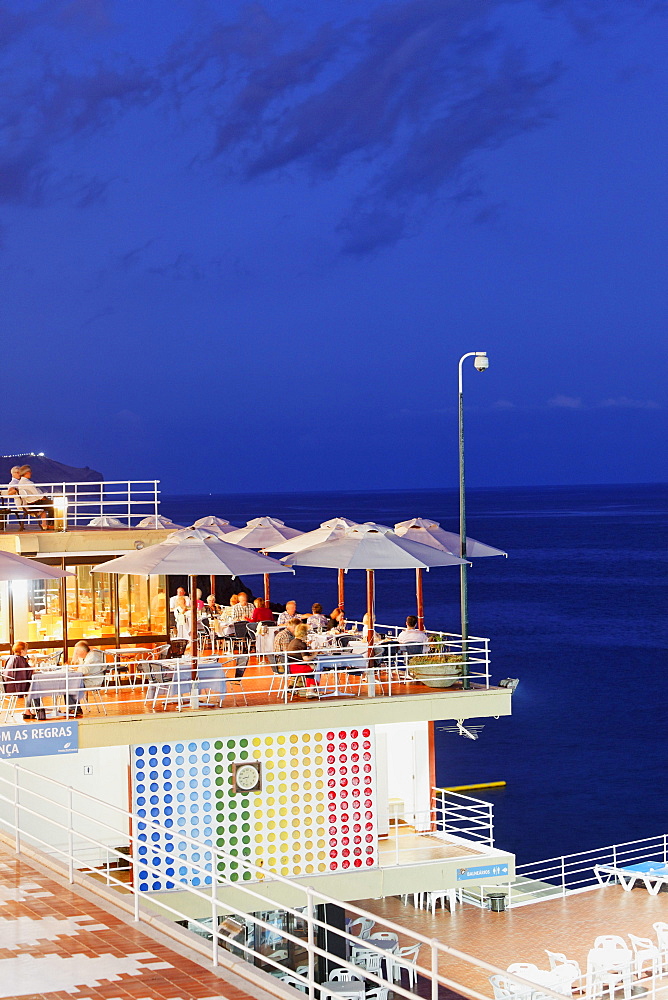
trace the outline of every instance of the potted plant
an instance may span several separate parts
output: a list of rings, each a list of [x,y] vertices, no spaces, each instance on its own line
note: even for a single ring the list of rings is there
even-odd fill
[[[414,681],[422,683],[427,686],[437,688],[445,688],[454,685],[461,677],[463,663],[461,654],[444,652],[443,641],[438,637],[431,634],[428,651],[422,654],[410,656],[407,663],[408,673]]]

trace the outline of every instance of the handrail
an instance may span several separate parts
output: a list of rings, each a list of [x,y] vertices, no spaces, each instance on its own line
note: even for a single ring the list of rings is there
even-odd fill
[[[287,887],[301,903],[293,906],[282,905],[262,891],[261,867],[245,858],[170,829],[164,825],[42,775],[37,775],[16,764],[0,762],[0,828],[13,835],[17,854],[28,844],[38,844],[38,853],[48,853],[52,865],[66,869],[69,882],[81,880],[89,865],[81,865],[81,844],[97,845],[114,857],[127,861],[127,855],[105,842],[104,831],[120,837],[131,847],[132,883],[112,875],[107,861],[106,872],[108,883],[132,894],[135,921],[151,920],[156,908],[176,920],[186,920],[211,938],[210,960],[214,966],[227,963],[225,947],[306,986],[311,997],[321,993],[321,984],[316,977],[316,958],[321,958],[340,967],[359,972],[359,966],[318,945],[317,928],[324,928],[356,946],[386,958],[386,953],[371,940],[360,940],[349,928],[337,930],[320,918],[314,907],[327,903],[343,908],[352,920],[363,918],[391,932],[405,942],[429,949],[430,964],[420,964],[415,957],[414,969],[431,983],[433,997],[437,997],[439,985],[476,1000],[486,1000],[485,994],[466,981],[468,970],[476,970],[484,983],[488,974],[500,974],[522,988],[525,982],[480,959],[392,921],[276,873],[273,879]],[[166,838],[175,834],[205,858],[202,863],[189,859],[189,868],[212,876],[210,886],[179,883],[175,892],[145,893],[137,888],[137,866],[150,868],[153,862],[149,855],[139,860],[133,851],[141,826]],[[262,943],[254,938],[252,945],[227,929],[223,922],[230,914],[239,918],[241,930],[248,926],[270,932],[274,938],[302,948],[308,956],[307,975],[292,968],[280,956],[274,943],[271,955],[261,951]],[[416,995],[394,979],[394,967],[410,967],[412,961],[394,956],[382,972],[364,971],[364,977],[408,1000]],[[233,860],[242,872],[254,872],[258,879],[250,885],[242,880],[234,882],[219,870],[219,859]],[[295,923],[292,931],[265,920],[260,914],[267,909],[290,913]],[[193,903],[178,907],[181,891],[211,916],[191,918]],[[235,962],[234,970],[252,980],[257,974],[252,967]],[[150,854],[166,857],[166,849],[156,843],[152,845]],[[557,991],[541,988],[542,995],[561,1000]],[[285,996],[283,982],[275,983],[275,994]],[[86,880],[86,887],[95,892],[99,884]],[[443,973],[440,962],[448,959],[448,976]],[[49,813],[55,805],[60,811],[57,818]],[[39,784],[39,791],[26,782],[31,779]],[[300,926],[307,929],[306,937],[299,937]],[[272,984],[264,978],[263,985],[271,991]],[[121,829],[110,819],[117,815]],[[150,900],[150,908],[144,905],[143,899]],[[56,843],[59,834],[64,843]],[[207,855],[212,867],[206,867]]]
[[[159,480],[110,480],[77,482],[54,480],[56,481],[34,483],[36,487],[54,500],[55,516],[55,526],[60,530],[66,530],[69,525],[78,526],[81,522],[97,517],[112,516],[125,521],[130,528],[133,518],[142,519],[147,516],[158,516],[160,501]],[[6,498],[4,509],[7,514],[16,513],[17,509],[12,498]]]

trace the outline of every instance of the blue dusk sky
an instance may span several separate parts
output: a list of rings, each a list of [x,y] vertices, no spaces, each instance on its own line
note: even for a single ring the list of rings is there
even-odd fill
[[[457,473],[457,360],[467,350],[488,350],[490,371],[465,370],[468,479],[475,486],[664,481],[668,424],[666,383],[668,128],[668,7],[660,0],[257,0],[249,3],[232,0],[9,0],[0,4],[2,143],[0,151],[0,301],[5,379],[3,453],[40,450],[65,463],[94,466],[110,478],[160,478],[166,490],[190,492],[437,487],[455,485]]]

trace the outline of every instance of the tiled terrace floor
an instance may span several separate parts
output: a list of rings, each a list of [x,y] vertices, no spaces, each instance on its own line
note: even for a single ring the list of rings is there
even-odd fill
[[[652,897],[642,887],[626,893],[617,884],[580,894],[512,909],[503,913],[495,913],[468,905],[457,907],[453,913],[438,909],[434,917],[426,910],[415,909],[410,902],[404,905],[398,897],[360,900],[356,904],[369,911],[487,962],[505,970],[512,962],[532,962],[542,969],[550,968],[545,949],[564,953],[577,961],[585,972],[588,952],[599,934],[615,934],[626,936],[629,932],[656,940],[653,923],[668,920],[668,891]],[[450,960],[441,962],[440,971],[457,982],[491,997],[492,991],[486,974],[462,962]],[[423,947],[419,960],[420,964],[429,967],[427,948]]]
[[[157,942],[135,926],[128,924],[42,873],[0,844],[0,998],[60,1000],[247,1000],[251,995]]]

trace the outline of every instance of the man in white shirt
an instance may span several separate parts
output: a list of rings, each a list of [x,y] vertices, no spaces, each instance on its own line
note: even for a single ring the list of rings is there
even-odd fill
[[[297,605],[295,600],[286,601],[286,610],[278,615],[277,621],[277,625],[285,625],[296,617],[296,609]]]
[[[29,511],[35,516],[39,516],[43,530],[49,530],[49,519],[55,528],[55,515],[51,498],[35,486],[31,479],[32,471],[29,466],[23,466],[18,469],[20,478],[16,487],[9,487],[7,491],[9,495],[15,496],[15,502],[17,509]]]
[[[185,597],[187,606],[188,608],[190,605],[190,601],[185,589],[182,587],[178,587],[175,595],[170,598],[170,611],[174,612],[174,609],[177,603],[178,597]]]
[[[426,632],[417,629],[417,618],[414,616],[408,616],[406,620],[406,628],[399,633],[397,640],[404,651],[416,655],[427,652],[429,647],[429,637]]]

